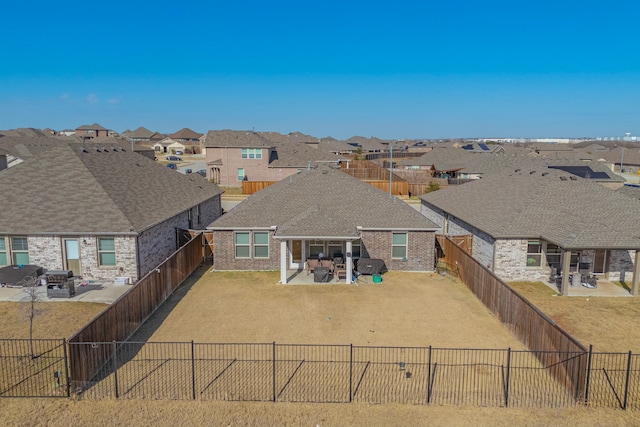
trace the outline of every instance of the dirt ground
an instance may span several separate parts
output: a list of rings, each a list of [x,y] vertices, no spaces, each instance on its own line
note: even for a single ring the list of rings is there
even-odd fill
[[[36,314],[33,333],[34,338],[68,338],[94,317],[108,305],[97,303],[71,302],[41,302],[36,304]],[[29,304],[25,302],[0,302],[0,338],[29,338],[29,324],[28,320]]]
[[[553,296],[554,292],[543,283],[519,282],[509,284],[528,299],[568,332],[588,347],[592,343],[595,352],[629,352],[640,353],[640,330],[637,325],[640,318],[640,298],[586,297],[571,297]]]
[[[475,348],[507,348],[522,349],[523,347],[495,317],[482,305],[466,287],[450,278],[435,274],[392,272],[385,274],[383,284],[337,285],[278,285],[278,272],[213,272],[207,271],[190,289],[182,289],[181,302],[171,301],[147,322],[139,336],[150,341],[242,342],[270,342],[304,344],[345,344],[383,346],[421,346]]]
[[[517,409],[440,406],[337,404],[270,403],[125,400],[76,401],[64,399],[3,399],[0,414],[0,424],[10,426],[34,426],[38,425],[57,426],[79,425],[86,426],[119,426],[142,425],[165,426],[198,426],[202,425],[223,426],[387,426],[515,426],[640,426],[640,412],[616,410],[573,409]]]

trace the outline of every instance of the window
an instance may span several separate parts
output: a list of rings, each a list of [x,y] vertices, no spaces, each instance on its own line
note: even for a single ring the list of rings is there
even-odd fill
[[[254,240],[254,258],[269,258],[269,237],[268,232],[256,232],[253,234]]]
[[[28,265],[29,263],[28,241],[26,237],[12,237],[11,240],[11,246],[12,258],[13,264],[18,265]]]
[[[239,232],[235,234],[235,258],[250,258],[250,232]]]
[[[315,240],[309,242],[309,256],[313,258],[318,257],[319,254],[322,253],[324,254],[324,242],[322,241]]]
[[[115,243],[114,238],[98,238],[98,265],[102,267],[105,266],[116,266]]]
[[[526,263],[527,267],[537,267],[541,265],[541,260],[542,246],[540,241],[528,241],[527,248],[527,256]]]
[[[332,241],[328,242],[328,253],[327,255],[333,258],[336,257],[344,257],[343,249],[343,245],[341,241]]]
[[[0,237],[0,266],[3,266],[8,265],[7,251],[6,248],[6,242],[4,237]]]
[[[359,239],[357,240],[352,242],[352,258],[360,258],[361,254],[361,240]]]
[[[245,176],[245,173],[244,168],[238,168],[237,171],[237,180],[239,181],[243,181]]]
[[[392,242],[392,258],[399,259],[397,258],[405,259],[407,256],[407,233],[393,233]]]
[[[242,151],[242,158],[245,159],[261,159],[262,157],[262,149],[252,148],[243,148]]]
[[[248,232],[237,232],[235,235],[235,258],[251,258],[253,253],[253,258],[269,258],[269,232],[256,232],[252,233]]]
[[[548,243],[547,246],[547,250],[546,257],[548,265],[553,267],[560,268],[561,266],[561,249],[557,245]]]

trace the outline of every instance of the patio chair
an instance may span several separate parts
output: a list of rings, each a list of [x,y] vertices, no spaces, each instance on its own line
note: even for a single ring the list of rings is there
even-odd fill
[[[334,271],[334,265],[333,260],[329,259],[324,259],[320,260],[320,265],[318,266],[329,268],[329,271],[332,275]]]
[[[306,271],[307,269],[307,275],[308,275],[313,272],[315,268],[320,266],[320,260],[318,259],[307,259],[307,263],[306,261],[307,266]]]
[[[335,273],[337,277],[337,280],[342,280],[343,278],[346,282],[347,273],[346,272],[346,265],[343,263],[337,263],[339,264],[335,264]]]

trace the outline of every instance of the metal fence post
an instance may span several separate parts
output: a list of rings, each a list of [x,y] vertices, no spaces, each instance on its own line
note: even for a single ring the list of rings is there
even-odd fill
[[[351,342],[350,347],[350,359],[349,380],[349,402],[352,403],[353,391],[352,387],[353,383],[353,345]]]
[[[70,397],[70,382],[69,373],[68,362],[67,345],[66,338],[63,338],[63,347],[64,363],[66,386],[65,385],[66,391],[67,398],[68,397]]]
[[[627,403],[629,387],[630,376],[630,372],[632,355],[632,351],[629,351],[628,356],[627,366],[627,370],[625,384],[625,390],[623,408],[625,411],[627,408]]]
[[[509,390],[510,376],[511,348],[509,347],[507,351],[507,368],[505,384],[504,396],[505,400],[505,407],[509,407]]]
[[[591,375],[592,355],[593,355],[592,348],[594,347],[590,343],[588,357],[587,369],[587,373],[585,391],[585,404],[588,404],[589,395],[590,383]]]
[[[117,345],[115,339],[112,343],[112,367],[114,375],[114,381],[115,399],[119,398],[118,386],[117,367]]]
[[[272,345],[272,401],[276,403],[276,342],[274,341]]]
[[[195,377],[195,347],[193,339],[191,342],[191,353],[192,383],[192,399],[195,400],[196,398]]]
[[[431,345],[427,348],[429,349],[428,354],[428,375],[427,379],[428,383],[427,388],[427,404],[431,403],[430,402],[432,391],[432,382],[431,378],[432,372],[431,366],[432,358],[432,347]]]

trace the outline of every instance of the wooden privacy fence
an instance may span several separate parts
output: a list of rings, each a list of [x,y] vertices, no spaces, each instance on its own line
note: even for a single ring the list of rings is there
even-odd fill
[[[531,350],[537,351],[539,360],[546,366],[553,366],[552,375],[577,399],[584,399],[588,364],[588,352],[585,346],[565,331],[527,300],[516,292],[447,237],[441,241],[443,246],[441,255],[448,268],[457,273],[462,282],[500,319],[505,326]],[[558,358],[558,352],[572,355],[572,363],[568,364]]]
[[[277,181],[242,181],[242,194],[247,194],[249,195],[259,191],[273,184],[277,183]]]
[[[133,286],[70,338],[69,343],[88,342],[103,342],[126,341],[173,292],[203,261],[203,234],[198,234],[190,241],[175,252],[160,265],[136,282]],[[71,385],[74,389],[83,387],[102,367],[110,359],[111,351],[101,352],[82,346],[71,346],[69,357],[69,365]]]

